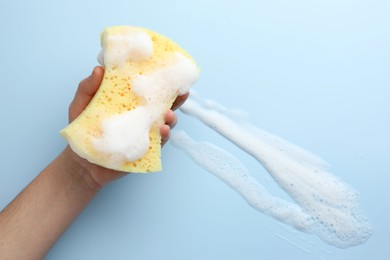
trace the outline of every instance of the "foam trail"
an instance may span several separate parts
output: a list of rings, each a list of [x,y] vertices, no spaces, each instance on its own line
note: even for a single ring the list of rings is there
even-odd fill
[[[255,209],[272,217],[282,222],[295,227],[300,230],[304,230],[308,231],[313,223],[311,216],[304,212],[301,208],[294,204],[273,196],[256,180],[248,174],[248,170],[236,157],[219,147],[207,142],[197,142],[193,140],[183,131],[176,131],[172,133],[171,140],[172,144],[186,153],[197,163],[213,174],[235,190]]]
[[[226,113],[224,108],[215,102],[216,106],[210,106],[210,101],[206,101],[206,105],[202,104],[202,99],[197,95],[196,100],[191,98],[180,109],[185,113],[198,119],[234,143],[256,159],[263,165],[280,187],[286,191],[316,222],[309,231],[315,233],[328,243],[342,248],[357,245],[366,241],[372,232],[372,227],[358,205],[358,196],[355,190],[327,171],[327,165],[323,160],[299,147],[254,126],[242,119],[238,120]]]

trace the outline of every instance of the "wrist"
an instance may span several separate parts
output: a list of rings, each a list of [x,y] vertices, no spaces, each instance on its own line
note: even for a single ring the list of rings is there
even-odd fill
[[[61,153],[60,158],[64,163],[64,168],[66,168],[69,173],[79,176],[85,183],[89,189],[96,192],[100,190],[104,186],[109,183],[115,180],[128,174],[129,173],[108,169],[92,163],[78,156],[68,145],[65,150]]]
[[[76,154],[68,145],[59,156],[58,158],[62,166],[65,170],[66,174],[68,174],[73,178],[77,179],[77,181],[82,182],[84,187],[88,190],[93,192],[97,192],[101,189],[102,185],[96,182],[96,181],[93,177],[91,163],[90,163]]]

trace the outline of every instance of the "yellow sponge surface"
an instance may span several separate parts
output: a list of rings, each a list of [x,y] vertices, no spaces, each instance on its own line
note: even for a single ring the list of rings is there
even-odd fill
[[[197,79],[198,68],[188,53],[171,40],[155,32],[143,28],[127,26],[116,26],[107,28],[102,32],[101,37],[102,52],[100,56],[105,68],[104,78],[98,91],[83,113],[60,132],[77,154],[93,163],[109,168],[121,171],[140,173],[162,171],[161,156],[161,141],[160,128],[164,123],[163,119],[166,112],[171,106],[177,95],[184,94]],[[143,149],[139,147],[138,140],[143,140],[142,135],[147,130],[147,143]],[[140,122],[133,120],[142,118],[142,129],[137,130]],[[127,144],[129,138],[134,140]]]

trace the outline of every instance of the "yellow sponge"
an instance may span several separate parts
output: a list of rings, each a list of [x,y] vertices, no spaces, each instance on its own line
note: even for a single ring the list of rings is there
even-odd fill
[[[189,91],[190,86],[196,82],[199,71],[193,59],[181,48],[175,43],[169,39],[148,29],[128,26],[116,26],[107,28],[101,34],[102,51],[100,55],[100,61],[105,68],[104,78],[98,91],[83,113],[60,132],[77,154],[93,163],[109,168],[121,171],[143,173],[161,171],[161,143],[160,128],[164,123],[163,119],[166,112],[171,106],[176,97]]]

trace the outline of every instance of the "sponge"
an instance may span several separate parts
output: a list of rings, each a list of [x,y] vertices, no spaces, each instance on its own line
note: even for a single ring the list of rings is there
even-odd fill
[[[71,123],[59,132],[67,141],[74,152],[91,162],[107,168],[125,172],[142,173],[161,171],[161,140],[160,129],[164,122],[164,116],[170,108],[177,96],[187,93],[192,85],[196,82],[199,74],[199,69],[195,62],[189,54],[173,41],[153,31],[139,27],[125,26],[107,27],[101,34],[101,42],[102,50],[99,56],[99,61],[105,68],[104,78],[99,89],[85,110]]]

